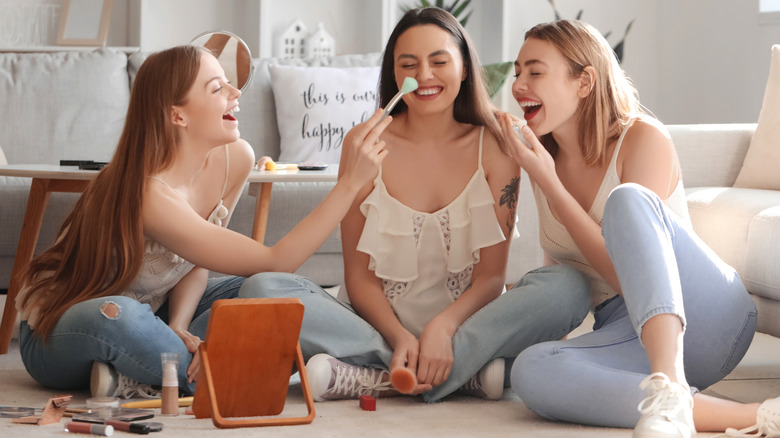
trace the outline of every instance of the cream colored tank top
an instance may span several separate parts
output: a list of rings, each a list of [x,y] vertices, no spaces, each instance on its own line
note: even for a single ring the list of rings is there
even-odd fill
[[[428,322],[446,308],[471,286],[471,278],[474,265],[480,261],[480,249],[506,240],[494,210],[494,200],[481,162],[484,127],[480,134],[478,167],[462,192],[448,205],[433,213],[419,212],[405,205],[389,194],[382,180],[381,170],[374,182],[374,189],[359,207],[366,220],[357,248],[370,256],[368,268],[381,278],[385,295],[399,320],[411,333],[418,337]],[[346,289],[342,286],[339,298],[347,301]]]
[[[168,293],[186,274],[190,272],[194,265],[180,257],[156,241],[144,236],[144,251],[142,265],[138,275],[130,286],[122,295],[133,298],[142,303],[149,304],[153,311],[157,311],[165,302]],[[226,164],[226,176],[219,202],[209,216],[208,221],[222,227],[222,220],[228,216],[229,211],[224,205],[223,200],[227,186],[229,167],[229,147],[225,144]],[[27,308],[21,308],[22,299],[30,290],[22,289],[17,298],[17,309],[21,314],[22,320],[26,320],[33,330],[39,318],[38,307],[29,304]],[[167,185],[162,179],[152,177],[163,183]]]
[[[543,250],[550,258],[558,263],[571,266],[578,269],[586,275],[590,281],[591,287],[591,307],[594,308],[599,304],[617,294],[590,264],[577,247],[567,229],[553,216],[543,192],[534,184],[533,189],[539,217],[540,231],[540,243]],[[588,213],[593,220],[600,225],[602,220],[605,204],[609,195],[614,188],[621,184],[616,167],[617,158],[624,138],[634,119],[632,119],[620,135],[604,178],[591,207]],[[689,223],[690,222],[682,179],[680,179],[676,187],[665,203],[675,213]]]

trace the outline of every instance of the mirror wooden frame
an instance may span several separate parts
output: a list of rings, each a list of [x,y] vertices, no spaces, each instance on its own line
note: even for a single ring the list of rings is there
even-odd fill
[[[57,45],[85,46],[104,46],[107,39],[113,4],[113,0],[64,0],[58,31]],[[96,9],[100,8],[100,20],[93,19]]]

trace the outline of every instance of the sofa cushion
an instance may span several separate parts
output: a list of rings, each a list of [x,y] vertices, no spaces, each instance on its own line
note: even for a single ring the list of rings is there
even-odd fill
[[[276,108],[269,69],[269,65],[283,65],[303,67],[367,67],[379,65],[381,57],[379,53],[353,55],[342,55],[329,58],[303,59],[253,58],[255,70],[252,81],[239,99],[239,103],[241,110],[236,116],[240,123],[239,128],[242,137],[250,143],[255,151],[256,157],[269,156],[275,159],[280,156],[280,136],[277,124]]]
[[[269,69],[277,115],[277,121],[281,138],[279,160],[293,162],[311,160],[329,163],[339,163],[343,137],[353,126],[368,119],[376,109],[379,67],[338,68],[328,67],[300,67],[276,65],[270,65]]]
[[[124,124],[129,98],[129,87],[126,54],[108,49],[99,49],[92,51],[76,51],[49,53],[0,53],[0,93],[3,97],[2,113],[0,117],[0,130],[3,134],[3,144],[9,163],[28,163],[57,164],[60,159],[74,159],[109,160],[112,155]]]
[[[707,187],[686,189],[690,215],[696,233],[727,263],[737,270],[746,286],[753,294],[774,300],[780,300],[780,274],[777,270],[777,261],[780,257],[780,191],[737,188]]]
[[[773,45],[770,68],[757,127],[741,169],[734,185],[735,187],[780,190],[780,172],[776,172],[780,164],[780,45]]]

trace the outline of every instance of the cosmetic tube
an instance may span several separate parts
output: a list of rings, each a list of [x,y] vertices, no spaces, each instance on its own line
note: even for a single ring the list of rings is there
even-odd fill
[[[152,431],[148,425],[139,423],[133,423],[122,421],[109,419],[105,420],[105,424],[112,426],[116,430],[120,431],[133,433],[138,434],[148,434]]]
[[[114,431],[113,426],[109,425],[88,423],[86,422],[70,422],[65,425],[65,429],[67,432],[76,433],[90,434],[102,436],[112,436]]]
[[[178,378],[178,367],[179,353],[161,353],[162,367],[162,388],[161,411],[161,415],[179,415],[178,397],[179,395]]]

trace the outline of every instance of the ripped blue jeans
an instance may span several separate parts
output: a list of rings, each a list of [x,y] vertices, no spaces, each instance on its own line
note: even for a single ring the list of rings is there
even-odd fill
[[[187,369],[193,357],[181,340],[167,324],[167,304],[155,314],[148,305],[124,296],[111,296],[88,300],[74,305],[63,314],[45,342],[22,320],[20,331],[20,351],[23,362],[29,374],[43,386],[60,390],[88,389],[93,361],[109,363],[120,373],[139,382],[154,385],[161,385],[162,375],[160,352],[179,352],[179,385],[183,393],[194,393],[194,383],[187,383]],[[217,299],[237,298],[244,278],[240,277],[210,278],[189,328],[191,333],[204,339],[211,305]]]

